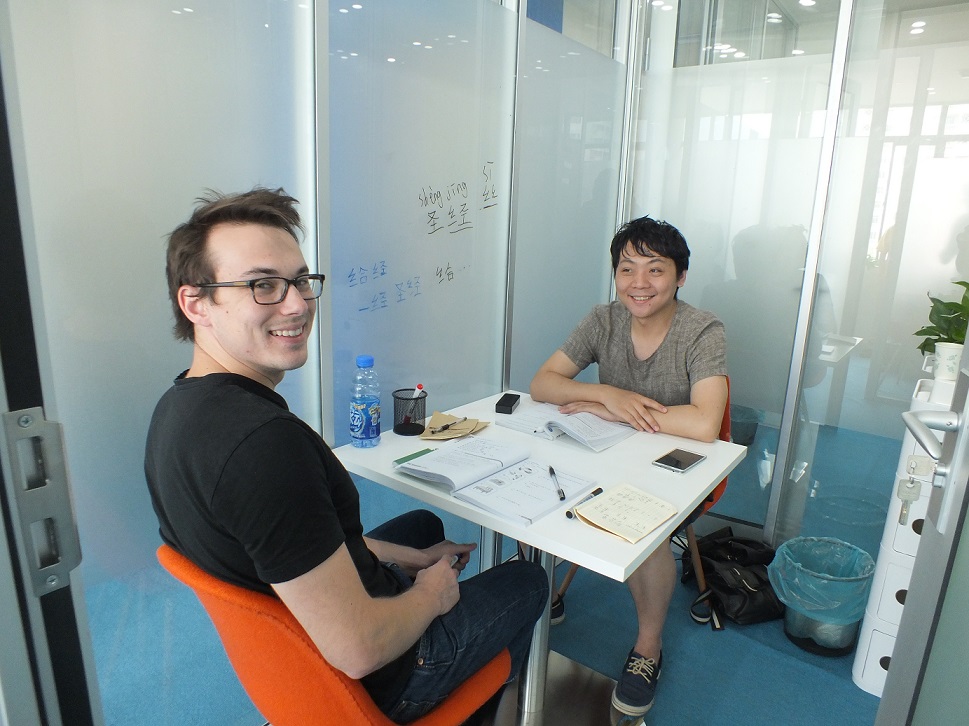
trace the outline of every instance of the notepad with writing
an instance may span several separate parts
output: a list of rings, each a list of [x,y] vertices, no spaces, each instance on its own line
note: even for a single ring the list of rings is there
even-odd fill
[[[576,515],[581,521],[619,536],[631,543],[637,542],[676,514],[678,510],[672,504],[628,484],[624,484],[610,489],[604,493],[574,508]]]

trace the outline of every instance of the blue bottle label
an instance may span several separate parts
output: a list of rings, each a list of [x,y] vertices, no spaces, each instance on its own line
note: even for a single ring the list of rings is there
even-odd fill
[[[372,397],[366,397],[350,400],[350,431],[351,437],[359,439],[373,439],[380,436],[380,406],[379,399]]]

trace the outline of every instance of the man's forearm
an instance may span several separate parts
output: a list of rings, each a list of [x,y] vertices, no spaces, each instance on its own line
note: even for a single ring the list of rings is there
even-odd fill
[[[552,371],[543,371],[536,375],[530,386],[530,395],[534,400],[559,405],[580,401],[601,402],[597,394],[597,389],[603,384],[596,384],[581,382]]]
[[[410,572],[415,572],[428,566],[433,563],[424,552],[413,548],[370,538],[363,537],[367,546],[381,562],[393,563]]]

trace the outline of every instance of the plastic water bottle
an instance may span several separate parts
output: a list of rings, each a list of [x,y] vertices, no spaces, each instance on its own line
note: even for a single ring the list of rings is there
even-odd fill
[[[374,369],[374,357],[369,355],[359,355],[356,359],[357,368],[351,389],[350,410],[350,432],[352,445],[359,448],[369,448],[377,446],[380,442],[380,390],[378,377]]]

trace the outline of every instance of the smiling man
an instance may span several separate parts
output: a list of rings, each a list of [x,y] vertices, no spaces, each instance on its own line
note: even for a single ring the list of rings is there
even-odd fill
[[[280,190],[257,189],[238,195],[211,194],[169,238],[166,270],[177,338],[193,342],[192,363],[160,400],[150,423],[145,460],[146,478],[163,540],[214,576],[282,599],[332,666],[361,681],[379,707],[395,721],[404,724],[426,713],[506,646],[512,655],[512,678],[518,674],[527,653],[534,623],[544,610],[548,591],[547,575],[538,564],[512,561],[460,582],[458,578],[475,546],[446,541],[440,518],[426,510],[406,513],[364,535],[357,489],[342,464],[314,430],[288,410],[285,400],[274,391],[286,373],[306,363],[309,335],[325,276],[309,272],[296,237],[301,228],[295,200]]]
[[[614,236],[610,247],[617,299],[607,305],[598,305],[582,320],[563,345],[539,369],[530,386],[533,399],[558,404],[563,413],[588,411],[608,420],[626,422],[640,431],[661,432],[711,442],[719,433],[727,396],[726,344],[723,324],[713,315],[677,299],[678,290],[686,281],[690,252],[684,238],[673,225],[644,217],[626,223]],[[641,716],[652,706],[662,663],[662,631],[676,579],[676,562],[669,547],[660,547],[627,580],[636,607],[639,631],[612,697],[613,706],[627,715]],[[584,383],[573,379],[593,361],[599,366],[599,383]],[[564,618],[564,601],[558,599],[552,602],[553,623]]]

